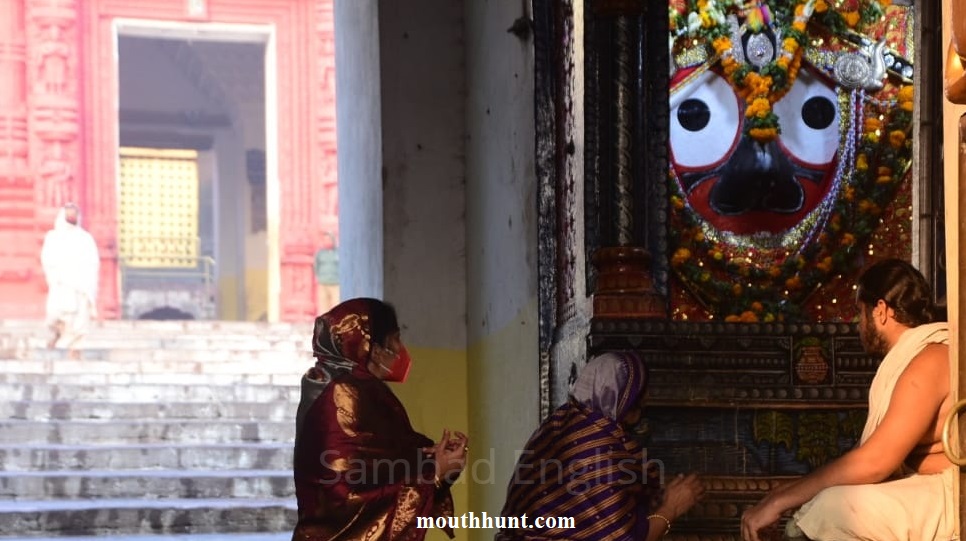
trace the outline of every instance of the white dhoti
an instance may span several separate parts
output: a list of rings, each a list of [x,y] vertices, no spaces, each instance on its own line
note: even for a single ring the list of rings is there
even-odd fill
[[[804,536],[813,541],[842,541],[857,540],[880,541],[949,541],[958,539],[955,530],[957,507],[954,500],[953,481],[957,471],[953,466],[941,473],[929,475],[912,475],[902,479],[874,484],[831,487],[822,491],[798,510],[789,524],[788,537]]]
[[[46,305],[46,322],[48,326],[55,330],[59,336],[54,347],[71,348],[87,331],[94,311],[95,311],[88,293],[74,289],[66,285],[53,284],[49,288]]]
[[[954,466],[940,473],[928,475],[911,474],[896,480],[872,484],[834,486],[820,492],[797,511],[787,525],[786,535],[792,538],[804,536],[813,541],[947,541],[959,539],[956,523],[957,506],[954,497],[953,483],[958,471]],[[896,383],[910,362],[929,344],[948,344],[948,324],[943,322],[918,326],[905,331],[880,364],[870,388],[869,399],[869,415],[859,444],[864,443],[876,429],[888,409]]]

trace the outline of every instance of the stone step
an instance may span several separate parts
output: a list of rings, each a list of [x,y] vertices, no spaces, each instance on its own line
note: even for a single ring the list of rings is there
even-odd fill
[[[295,498],[275,499],[143,499],[23,501],[0,501],[0,535],[11,537],[82,535],[92,536],[145,534],[220,533],[291,532],[297,517]]]
[[[91,322],[89,329],[91,333],[106,332],[142,331],[154,334],[213,334],[217,333],[234,334],[287,334],[306,333],[311,334],[314,322],[308,321],[302,323],[280,322],[275,323],[244,321],[204,320],[176,321],[124,320],[98,320]],[[46,325],[42,320],[0,319],[0,333],[48,331]]]
[[[291,470],[128,470],[124,471],[108,470],[78,471],[0,472],[0,499],[33,500],[56,499],[111,499],[152,497],[161,498],[284,498],[294,497],[294,484]]]
[[[295,422],[259,421],[190,420],[106,420],[36,421],[6,420],[0,422],[0,431],[5,441],[24,444],[35,443],[91,443],[106,444],[171,442],[186,443],[272,442],[294,442]]]
[[[63,385],[12,383],[0,383],[0,398],[11,401],[67,401],[148,402],[164,403],[169,402],[269,402],[280,401],[289,403],[298,401],[299,390],[292,386],[254,385],[181,385],[159,384],[101,385]]]
[[[291,468],[293,460],[293,442],[250,442],[224,444],[206,443],[194,445],[165,443],[161,444],[98,445],[62,444],[0,445],[0,471],[13,471],[104,470],[108,469],[123,470],[146,468],[175,469],[264,469],[280,470]]]
[[[155,403],[137,402],[121,403],[66,401],[32,401],[0,402],[0,419],[43,421],[44,420],[84,420],[89,419],[122,420],[171,419],[226,420],[249,421],[253,420],[270,421],[294,421],[297,404],[297,399],[286,402],[280,401],[268,403],[254,402],[183,402]]]
[[[69,380],[68,382],[83,383],[74,377],[85,375],[101,378],[105,376],[131,376],[146,377],[145,382],[178,383],[178,378],[208,376],[208,383],[229,382],[236,383],[239,376],[273,376],[298,383],[301,376],[314,363],[310,360],[289,358],[283,361],[221,361],[213,362],[152,360],[134,361],[84,360],[80,361],[65,359],[55,361],[30,359],[24,360],[0,360],[0,376],[11,376],[25,374],[35,376],[17,381],[8,377],[1,381],[5,383],[58,383],[57,378]],[[203,380],[193,379],[184,383],[198,383]],[[102,378],[95,383],[107,383]]]
[[[121,347],[111,348],[89,348],[82,345],[73,354],[77,356],[72,359],[70,351],[62,349],[4,349],[0,346],[0,363],[30,362],[30,361],[61,365],[96,362],[150,362],[154,363],[165,362],[173,363],[168,370],[197,371],[197,363],[215,364],[214,369],[225,370],[227,365],[260,363],[312,365],[315,361],[308,350],[282,349],[271,349],[251,350],[210,348],[196,349],[171,347],[167,348],[145,348],[141,349]]]

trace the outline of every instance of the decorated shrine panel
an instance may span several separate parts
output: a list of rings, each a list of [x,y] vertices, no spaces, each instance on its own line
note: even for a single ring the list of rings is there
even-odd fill
[[[914,7],[873,0],[821,1],[698,2],[671,0],[669,4],[671,48],[669,152],[670,265],[674,272],[670,294],[671,316],[678,320],[775,321],[850,321],[855,316],[850,286],[861,266],[882,257],[910,258],[912,239],[912,127],[914,108]]]

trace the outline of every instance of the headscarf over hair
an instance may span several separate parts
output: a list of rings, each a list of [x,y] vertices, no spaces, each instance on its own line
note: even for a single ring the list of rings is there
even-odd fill
[[[603,414],[612,420],[619,421],[636,403],[647,384],[647,375],[645,366],[636,353],[622,352],[621,354],[613,353],[606,353],[593,358],[580,373],[574,385],[572,395],[575,400],[589,409]]]
[[[343,302],[316,318],[314,328],[312,345],[313,353],[317,360],[316,368],[327,372],[343,370],[365,369],[370,359],[372,343],[383,344],[387,336],[399,329],[395,311],[390,305],[377,299],[369,298],[356,298]]]
[[[652,499],[660,493],[658,473],[648,467],[644,451],[617,422],[636,402],[645,388],[647,371],[639,356],[630,352],[603,354],[591,360],[580,373],[570,400],[555,410],[532,435],[520,457],[509,485],[502,516],[568,516],[574,519],[575,528],[536,528],[531,521],[530,528],[503,528],[497,535],[497,541],[551,540],[582,541],[643,539],[647,537],[648,524],[647,517]]]

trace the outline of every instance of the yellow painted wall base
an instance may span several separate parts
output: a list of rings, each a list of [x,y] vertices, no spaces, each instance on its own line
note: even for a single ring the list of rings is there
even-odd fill
[[[217,282],[218,297],[217,304],[217,313],[219,319],[229,321],[240,319],[237,297],[238,280],[236,276],[228,275],[221,275]]]
[[[457,430],[469,434],[467,384],[467,359],[465,351],[459,350],[420,348],[414,345],[406,344],[413,361],[413,365],[408,380],[401,384],[390,384],[393,391],[403,403],[414,428],[435,441],[440,439],[444,429]],[[469,511],[469,476],[464,474],[452,489],[457,517]],[[449,538],[440,530],[429,530],[427,537],[428,541],[443,541]],[[455,530],[456,540],[467,540],[469,530]],[[470,461],[476,451],[470,433]],[[405,333],[402,340],[406,343]]]

